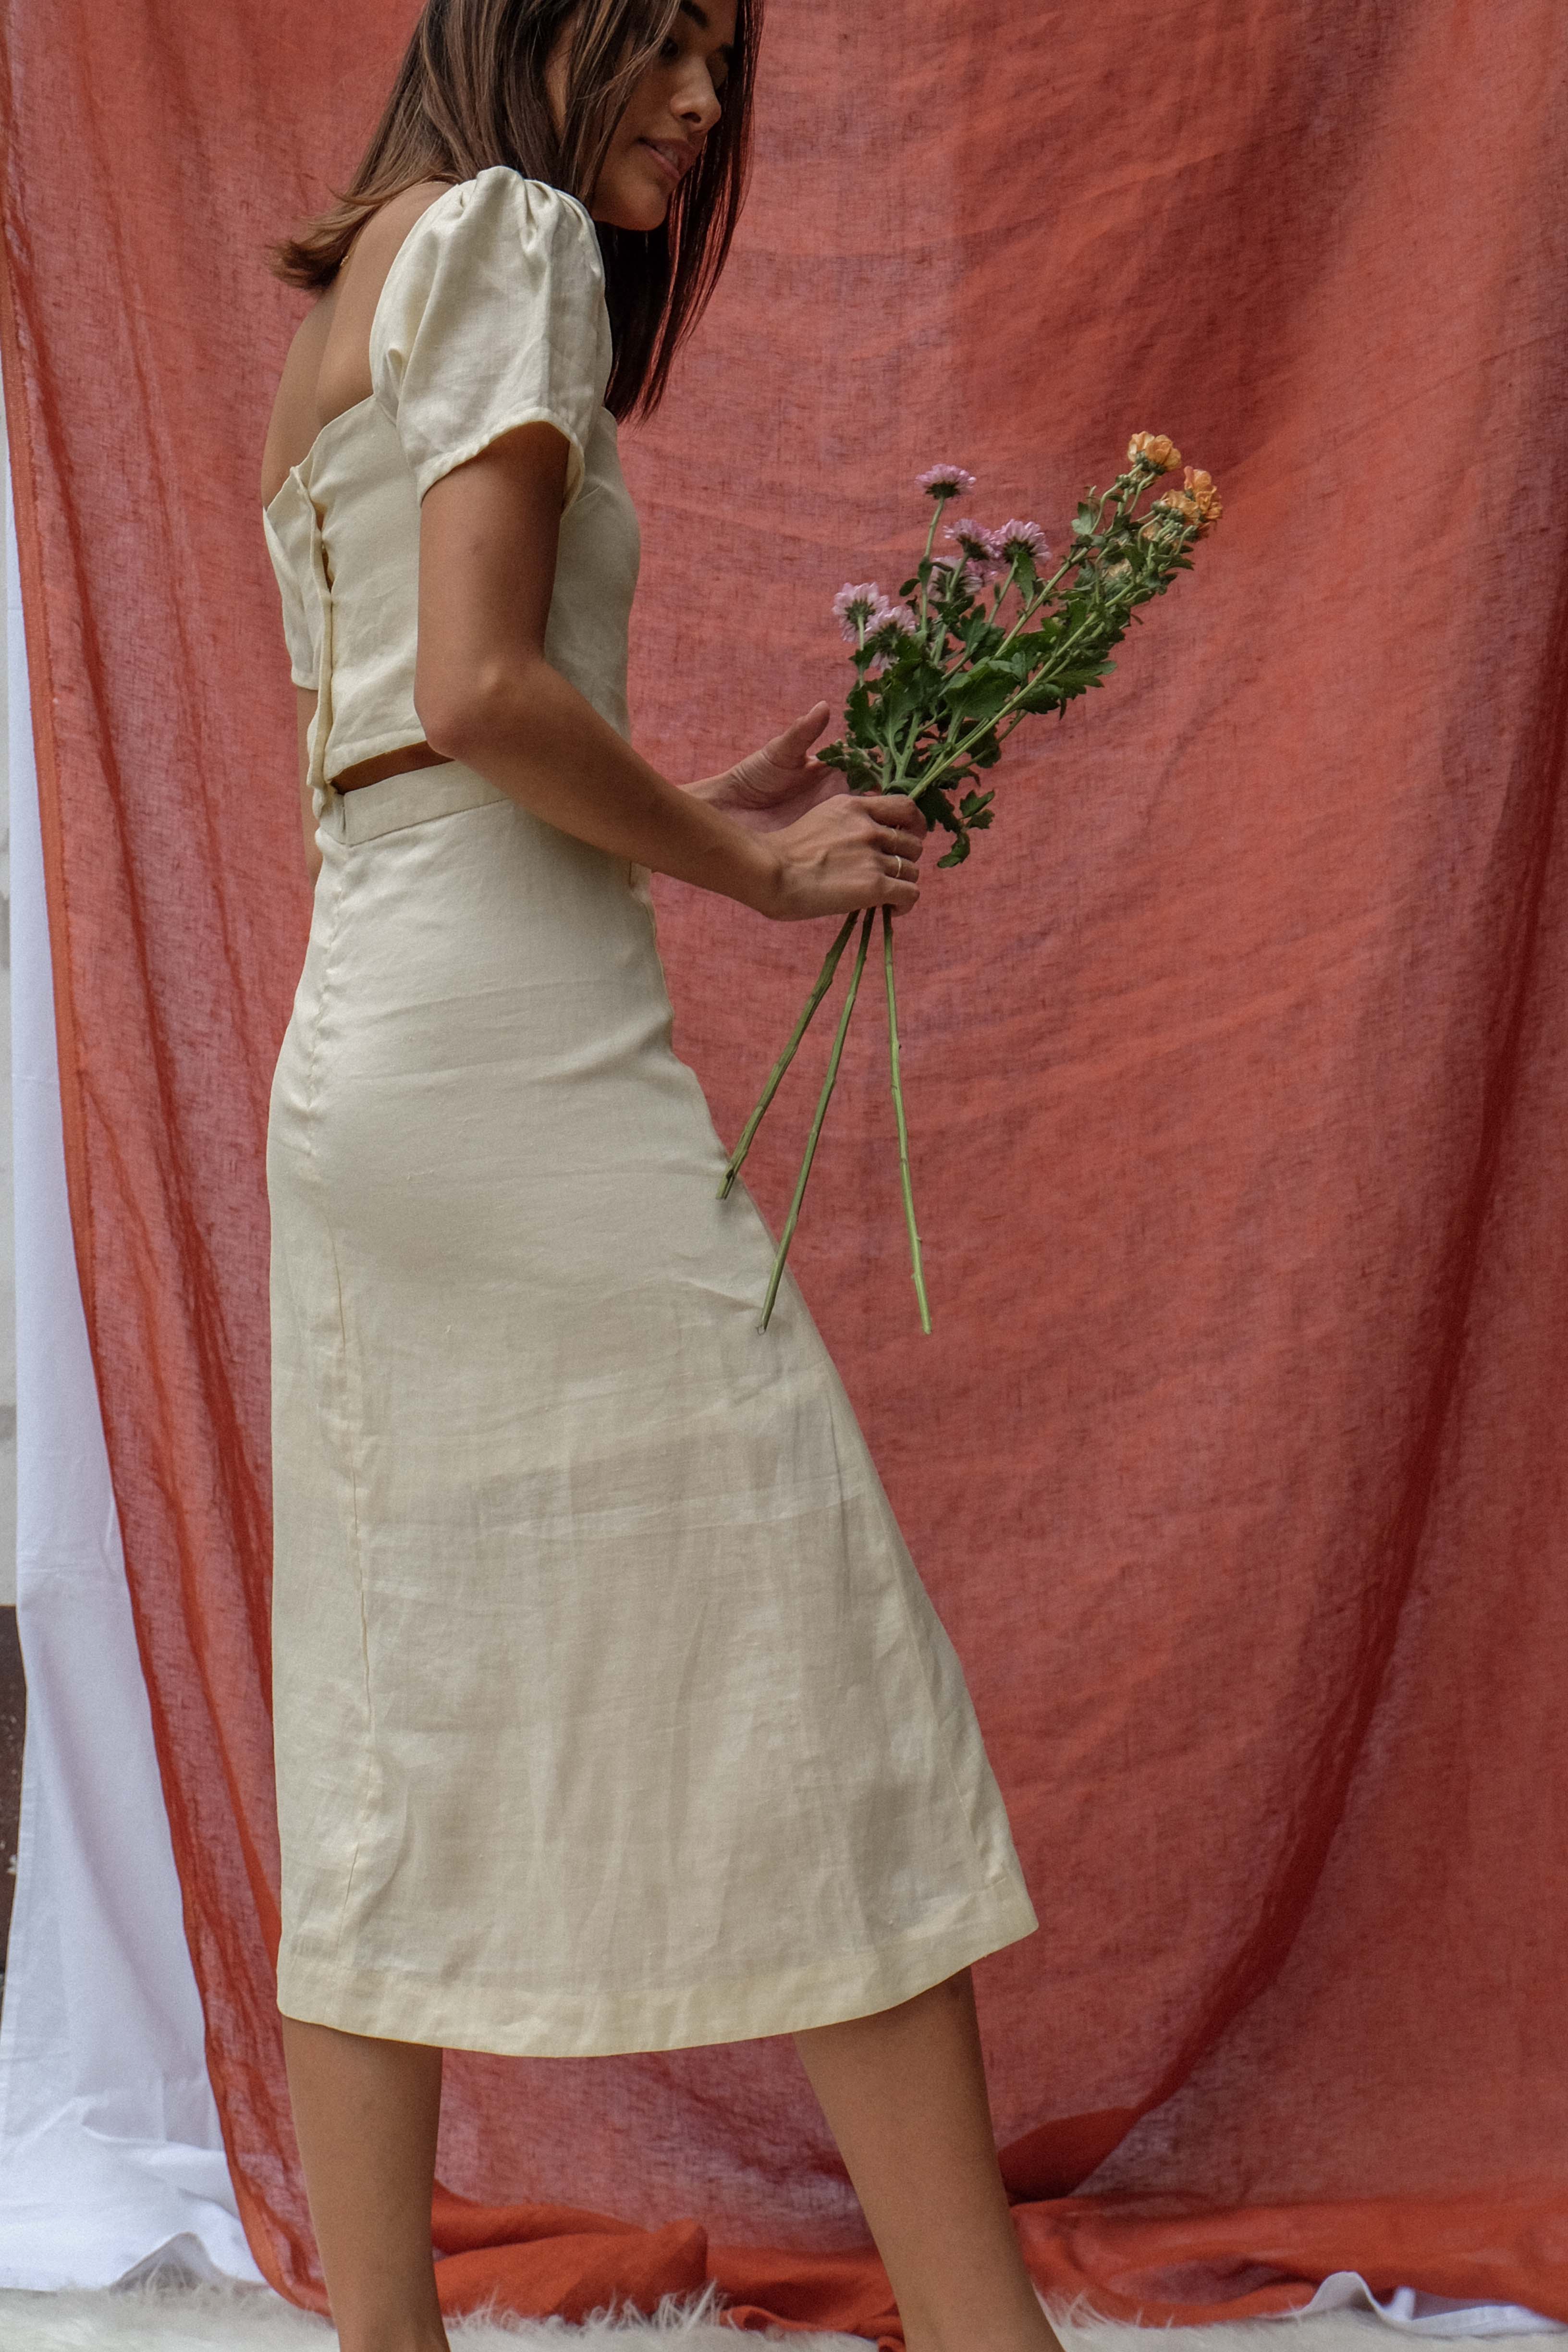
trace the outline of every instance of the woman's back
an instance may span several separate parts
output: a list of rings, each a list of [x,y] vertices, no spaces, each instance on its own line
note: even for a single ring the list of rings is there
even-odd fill
[[[423,740],[413,696],[417,624],[420,500],[434,482],[519,425],[551,422],[568,441],[567,478],[546,644],[547,657],[623,736],[630,730],[626,706],[626,626],[638,562],[637,519],[619,471],[615,420],[603,403],[613,352],[595,232],[584,207],[548,184],[498,165],[452,187],[425,183],[383,207],[356,240],[356,258],[300,327],[283,373],[263,466],[264,530],[279,587],[294,683],[320,696],[311,737],[311,780],[318,789],[359,762]]]
[[[292,340],[278,387],[263,453],[260,495],[264,507],[276,496],[291,467],[302,460],[322,426],[371,393],[370,333],[382,288],[401,246],[421,214],[448,190],[447,181],[426,180],[399,193],[379,207],[358,232],[337,277],[314,303]]]

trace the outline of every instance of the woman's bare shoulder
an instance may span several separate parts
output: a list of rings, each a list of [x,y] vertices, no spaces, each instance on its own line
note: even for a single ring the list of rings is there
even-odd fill
[[[316,299],[292,338],[279,383],[268,426],[261,467],[260,496],[264,506],[277,496],[292,467],[305,457],[320,428],[316,412],[316,388],[321,359],[336,289],[331,287]]]
[[[303,459],[326,423],[370,396],[372,387],[369,350],[370,331],[382,288],[398,250],[419,216],[450,188],[450,182],[430,179],[415,184],[386,201],[360,227],[334,281],[317,298],[294,334],[281,373],[268,426],[262,461],[260,492],[264,505],[276,496],[292,467]]]

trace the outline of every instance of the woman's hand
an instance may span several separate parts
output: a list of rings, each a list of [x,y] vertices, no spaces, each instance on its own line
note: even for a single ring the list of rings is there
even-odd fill
[[[826,723],[831,706],[824,700],[723,773],[688,788],[751,832],[769,835],[768,847],[776,861],[773,889],[763,910],[775,919],[802,919],[882,904],[902,912],[919,901],[918,864],[929,825],[908,796],[849,793],[844,774],[809,756],[809,746]]]
[[[820,734],[830,715],[830,705],[822,701],[725,772],[688,786],[689,790],[752,831],[772,832],[789,825],[829,797],[847,793],[844,775],[809,756],[809,744]]]
[[[776,862],[769,893],[759,909],[773,919],[795,920],[886,905],[894,912],[907,912],[919,901],[918,866],[928,829],[925,819],[906,795],[843,793],[824,801],[797,820],[773,832],[766,845]]]

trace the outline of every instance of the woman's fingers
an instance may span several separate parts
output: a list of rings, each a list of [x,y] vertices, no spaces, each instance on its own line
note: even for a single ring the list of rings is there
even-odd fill
[[[859,803],[849,821],[852,839],[858,835],[872,861],[870,885],[875,896],[859,903],[886,904],[895,909],[914,905],[919,896],[919,862],[924,844],[923,834],[908,830],[906,822],[891,823],[879,822],[873,812],[883,807],[896,816],[909,806],[900,797],[855,796]]]
[[[913,801],[902,793],[864,795],[865,805],[884,824],[907,834],[911,833],[918,838],[923,838],[929,830],[928,821]]]
[[[804,764],[810,745],[822,731],[830,715],[830,705],[825,700],[819,700],[811,709],[792,722],[763,747],[764,755],[776,765],[788,766]]]
[[[918,861],[925,845],[925,835],[903,830],[885,827],[879,828],[874,837],[881,847],[892,855]]]
[[[786,847],[785,919],[882,906],[896,913],[913,908],[920,897],[920,862],[929,827],[905,794],[855,794],[825,801],[777,836]]]

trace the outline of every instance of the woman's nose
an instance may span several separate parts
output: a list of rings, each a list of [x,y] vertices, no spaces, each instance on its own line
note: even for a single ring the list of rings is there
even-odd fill
[[[699,58],[692,58],[672,101],[674,110],[689,128],[705,134],[720,118],[721,108],[706,65]]]

